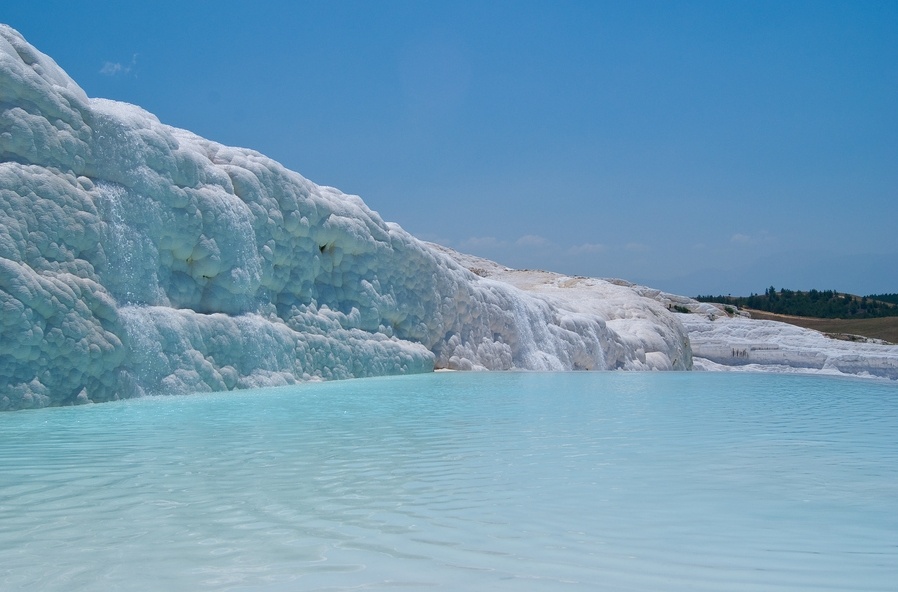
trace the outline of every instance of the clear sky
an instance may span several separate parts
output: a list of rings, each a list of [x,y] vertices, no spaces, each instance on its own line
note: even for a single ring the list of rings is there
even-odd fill
[[[573,274],[624,278],[685,295],[762,292],[768,287],[833,289],[861,294],[898,292],[898,2],[787,2],[495,1],[196,1],[63,1],[3,2],[0,20],[19,30],[34,46],[53,57],[91,96],[134,102],[171,124],[224,143],[256,149],[314,181],[360,195],[370,207],[417,236],[520,268],[544,268]]]

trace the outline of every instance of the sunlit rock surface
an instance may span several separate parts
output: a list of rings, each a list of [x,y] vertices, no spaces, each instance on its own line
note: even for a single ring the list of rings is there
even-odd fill
[[[898,380],[898,346],[873,339],[859,338],[855,341],[837,339],[817,331],[781,322],[752,319],[748,313],[724,304],[698,302],[694,299],[619,280],[608,280],[629,288],[640,295],[656,300],[666,308],[677,313],[677,320],[686,328],[693,356],[694,369],[709,371],[743,371],[789,373],[812,373],[883,378]]]
[[[703,315],[683,315],[682,321],[688,330],[696,361],[696,368],[703,370],[731,370],[785,372],[815,372],[877,377],[898,380],[898,346],[873,343],[858,343],[831,338],[819,332],[780,322],[737,317],[733,318],[723,315],[713,318]]]
[[[662,306],[630,289],[600,281],[556,276],[535,287],[512,277],[480,277],[448,255],[384,221],[355,196],[315,184],[254,151],[223,146],[164,124],[137,106],[88,97],[50,58],[38,52],[9,27],[0,26],[0,389],[0,410],[103,401],[147,394],[167,394],[285,384],[301,381],[429,371],[435,368],[564,370],[577,369],[688,369],[692,358],[683,325]]]
[[[656,297],[660,292],[618,280],[610,280],[566,275],[540,270],[521,270],[508,268],[489,260],[461,253],[436,244],[429,244],[431,248],[447,254],[476,275],[513,286],[551,307],[559,321],[574,328],[580,324],[577,333],[586,334],[591,330],[590,325],[596,317],[604,319],[606,327],[612,330],[611,338],[601,339],[596,335],[596,343],[601,346],[609,368],[648,370],[665,370],[691,368],[692,354],[688,341],[684,336],[680,315],[671,314],[666,301]],[[585,359],[581,367],[592,369]]]

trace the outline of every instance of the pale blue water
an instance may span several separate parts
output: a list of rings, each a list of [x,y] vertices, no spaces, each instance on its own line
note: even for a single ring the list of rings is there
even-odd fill
[[[616,372],[553,374],[456,373],[338,382],[274,390],[142,400],[93,406],[0,414],[0,588],[4,590],[328,590],[363,589],[691,591],[898,590],[898,387],[894,383],[801,376],[746,374]]]

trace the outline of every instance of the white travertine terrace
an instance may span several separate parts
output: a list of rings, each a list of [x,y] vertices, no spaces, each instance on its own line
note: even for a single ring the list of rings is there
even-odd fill
[[[477,276],[440,250],[383,221],[357,197],[313,183],[253,150],[227,147],[161,123],[156,117],[133,105],[88,97],[50,58],[33,48],[12,28],[0,27],[0,410],[110,400],[147,394],[223,390],[300,381],[430,371],[435,368],[563,370],[580,369],[690,369],[691,354],[684,326],[658,302],[631,289],[596,280],[579,281],[577,299],[564,298],[575,286],[521,290],[505,280]]]
[[[898,379],[898,346],[837,341],[816,332],[774,322],[729,317],[722,308],[623,281],[568,276],[544,271],[516,270],[421,241],[382,219],[358,198],[312,182],[252,150],[224,146],[169,126],[137,106],[89,97],[49,58],[32,47],[13,29],[0,24],[0,410],[105,401],[149,394],[172,394],[288,384],[304,381],[432,371],[441,368],[465,370],[682,370],[695,369],[827,372]]]

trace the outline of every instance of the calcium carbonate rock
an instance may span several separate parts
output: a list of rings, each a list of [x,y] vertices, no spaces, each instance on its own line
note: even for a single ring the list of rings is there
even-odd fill
[[[560,277],[553,288],[524,291],[501,279],[479,277],[447,254],[384,222],[358,198],[311,182],[254,151],[223,146],[167,125],[137,106],[88,97],[51,59],[32,48],[13,28],[0,27],[0,410],[93,402],[150,394],[220,390],[312,380],[430,371],[436,368],[477,369],[687,369],[692,363],[683,325],[650,298],[601,281],[579,282],[577,299],[568,298],[575,286]]]
[[[834,339],[819,332],[780,322],[739,317],[692,315],[683,315],[683,323],[687,327],[696,358],[696,368],[704,370],[730,370],[784,372],[807,372],[867,376],[898,380],[898,346],[879,343],[857,343]]]

